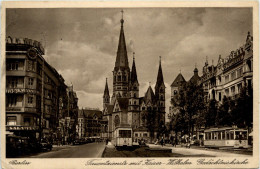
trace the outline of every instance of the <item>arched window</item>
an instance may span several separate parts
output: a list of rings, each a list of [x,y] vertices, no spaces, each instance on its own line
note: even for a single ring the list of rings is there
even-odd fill
[[[117,81],[121,81],[122,79],[121,80],[121,75],[118,75]]]

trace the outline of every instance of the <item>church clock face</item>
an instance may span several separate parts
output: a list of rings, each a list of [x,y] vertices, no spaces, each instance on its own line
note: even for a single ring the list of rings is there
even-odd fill
[[[32,48],[30,48],[27,52],[28,57],[31,59],[36,59],[37,53],[36,49]]]

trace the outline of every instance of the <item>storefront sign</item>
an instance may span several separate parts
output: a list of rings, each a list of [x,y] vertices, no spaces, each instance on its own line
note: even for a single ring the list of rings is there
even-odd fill
[[[37,91],[33,89],[26,89],[22,88],[22,89],[17,88],[13,88],[11,89],[6,89],[6,93],[22,93],[35,94],[39,94],[39,91]]]
[[[6,111],[16,111],[23,112],[24,110],[24,108],[20,108],[10,107],[6,107]]]
[[[6,130],[38,130],[38,127],[30,126],[6,126]]]

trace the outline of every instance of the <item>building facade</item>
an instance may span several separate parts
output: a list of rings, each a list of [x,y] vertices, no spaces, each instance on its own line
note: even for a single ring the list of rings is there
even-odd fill
[[[103,123],[102,111],[98,110],[100,109],[90,108],[83,108],[78,110],[78,115],[79,113],[78,120],[78,130],[77,130],[79,138],[88,137],[92,137],[101,138],[102,136],[103,130],[102,126],[103,128],[104,121]]]
[[[220,55],[216,66],[207,64],[209,63],[206,60],[203,70],[203,75],[201,76],[200,83],[202,83],[205,94],[205,101],[207,102],[208,100],[215,99],[221,103],[224,96],[233,98],[237,97],[241,90],[243,86],[253,87],[253,38],[250,34],[250,31],[248,33],[245,44],[238,49],[231,51],[230,55],[224,58]]]
[[[134,132],[134,137],[144,136],[148,138],[157,138],[160,134],[160,128],[164,127],[165,119],[165,87],[164,83],[161,62],[160,58],[157,80],[154,92],[150,85],[144,97],[139,97],[139,84],[138,80],[136,67],[135,62],[135,56],[133,56],[133,62],[131,71],[129,65],[126,46],[123,26],[124,22],[123,17],[121,20],[121,27],[116,59],[115,66],[113,72],[113,90],[112,97],[110,98],[107,81],[106,82],[103,99],[103,108],[104,106],[103,115],[105,120],[107,120],[108,137],[113,140],[114,136],[114,132],[117,127],[131,127]],[[151,120],[154,120],[152,131],[150,130]],[[154,118],[150,118],[151,114]]]
[[[198,85],[202,85],[204,94],[204,102],[207,104],[211,100],[216,100],[219,107],[223,102],[223,97],[229,97],[232,99],[236,99],[240,94],[242,88],[245,87],[253,88],[253,38],[248,31],[245,44],[238,49],[231,51],[230,55],[224,58],[222,58],[220,54],[217,65],[214,65],[212,60],[212,65],[209,65],[207,59],[202,71],[202,76],[198,76],[198,70],[196,67],[194,70],[194,74],[188,82],[185,82],[185,80],[181,74],[178,75],[174,81],[171,86],[171,95],[172,99],[177,99],[175,96],[177,95],[179,90],[184,84],[188,83],[192,83]],[[174,118],[178,110],[174,105],[170,105],[170,118]],[[201,126],[200,128],[195,128],[194,131],[196,130],[198,134],[203,130],[205,126]]]
[[[44,49],[39,42],[25,38],[14,38],[8,37],[6,40],[6,127],[7,133],[27,137],[34,140],[43,139],[54,140],[58,137],[60,132],[59,127],[59,120],[65,111],[66,101],[61,98],[66,98],[67,93],[66,92],[67,86],[65,85],[63,77],[53,67],[47,63],[43,57],[44,53]]]

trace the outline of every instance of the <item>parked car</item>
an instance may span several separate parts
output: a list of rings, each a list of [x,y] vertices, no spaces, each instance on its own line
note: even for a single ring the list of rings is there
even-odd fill
[[[81,140],[78,139],[73,141],[73,145],[78,145],[82,144]]]
[[[50,142],[46,141],[42,141],[40,144],[41,151],[42,150],[50,150],[51,152],[52,148],[52,144]]]
[[[9,157],[13,157],[21,154],[22,152],[21,142],[20,141],[19,142],[20,138],[19,136],[11,135],[7,135],[6,138],[6,156]]]

